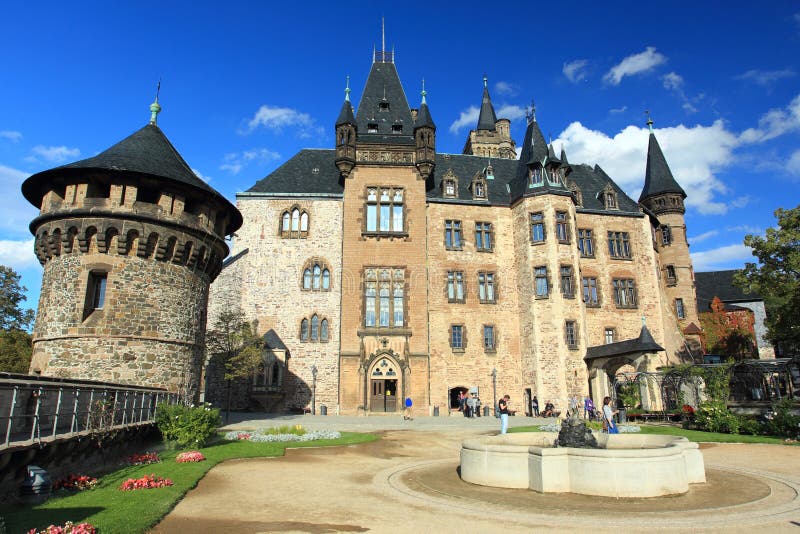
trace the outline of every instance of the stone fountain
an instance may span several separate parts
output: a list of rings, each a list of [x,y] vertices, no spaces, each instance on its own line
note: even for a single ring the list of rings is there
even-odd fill
[[[460,471],[463,481],[481,485],[508,488],[525,488],[544,493],[570,492],[588,495],[619,497],[652,497],[687,493],[690,484],[706,482],[703,458],[696,444],[682,437],[663,435],[617,434],[593,433],[581,420],[565,420],[559,433],[537,432],[518,433],[467,439],[462,443]]]

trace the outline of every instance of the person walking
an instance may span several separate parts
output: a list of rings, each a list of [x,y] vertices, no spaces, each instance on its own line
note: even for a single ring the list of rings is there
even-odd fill
[[[500,434],[507,434],[509,412],[508,409],[508,401],[510,400],[510,396],[506,394],[500,399],[499,403],[501,426]]]
[[[532,401],[532,410],[533,416],[538,418],[540,416],[539,407],[539,403],[536,395],[534,395]]]
[[[410,396],[405,399],[404,420],[413,420],[413,413],[412,408],[413,404]]]
[[[603,422],[602,424],[603,428],[603,432],[611,434],[618,434],[619,430],[614,422],[613,416],[618,413],[616,410],[612,410],[610,405],[611,399],[609,396],[605,396],[603,402]]]

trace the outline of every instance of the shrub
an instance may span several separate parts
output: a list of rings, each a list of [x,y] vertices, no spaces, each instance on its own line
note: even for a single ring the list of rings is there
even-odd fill
[[[773,406],[773,410],[774,414],[771,420],[768,420],[765,426],[767,433],[772,435],[796,438],[800,433],[800,417],[793,415],[792,410],[792,400],[787,397]]]
[[[193,406],[189,407],[181,405],[170,405],[163,403],[158,406],[156,416],[156,423],[165,441],[175,442],[179,447],[202,446],[215,434],[217,427],[221,424],[220,411],[208,405]]]
[[[190,451],[178,454],[176,458],[176,462],[180,463],[195,462],[199,462],[207,459],[198,451]]]
[[[92,489],[97,485],[97,478],[84,475],[69,474],[69,476],[63,479],[56,480],[53,484],[53,491],[61,490],[80,491]]]
[[[126,458],[125,462],[130,465],[146,465],[161,462],[157,452],[147,452],[143,454],[135,454]]]
[[[701,430],[712,432],[718,432],[735,434],[739,433],[740,423],[739,417],[729,411],[725,402],[723,401],[714,400],[701,403],[695,412],[694,421],[695,425]]]
[[[742,434],[754,435],[752,436],[758,435],[762,433],[764,429],[761,424],[757,420],[750,417],[740,416],[739,433]]]

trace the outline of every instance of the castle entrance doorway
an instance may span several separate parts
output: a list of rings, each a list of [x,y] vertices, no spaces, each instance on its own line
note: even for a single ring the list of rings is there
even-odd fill
[[[397,379],[371,379],[371,394],[370,411],[375,412],[397,412]]]

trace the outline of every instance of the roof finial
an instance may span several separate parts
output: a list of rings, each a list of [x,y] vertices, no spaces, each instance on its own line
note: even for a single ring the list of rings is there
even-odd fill
[[[487,88],[488,84],[488,78],[484,73],[483,79],[484,87]]]
[[[161,112],[161,107],[158,101],[160,90],[160,79],[157,86],[157,93],[154,102],[150,106],[151,115],[150,124],[157,125],[157,114]]]
[[[645,327],[646,325],[646,319],[645,315],[642,315],[641,320],[642,318],[642,326]]]
[[[648,119],[646,123],[648,125],[649,129],[650,132],[653,133],[653,126],[654,122],[650,116],[650,114],[649,110],[645,110],[645,114],[646,114]]]
[[[351,90],[349,87],[350,76],[348,74],[346,77],[345,100],[346,101],[350,102],[350,94]]]
[[[382,41],[382,52],[385,52],[385,33],[384,18],[383,16],[381,21]]]
[[[531,104],[525,111],[525,113],[527,124],[531,124],[532,122],[536,122],[535,109],[535,104],[533,99],[531,100]]]
[[[421,94],[422,98],[421,102],[422,104],[426,104],[426,95],[427,93],[425,89],[425,81],[423,77],[422,79],[422,89]]]

